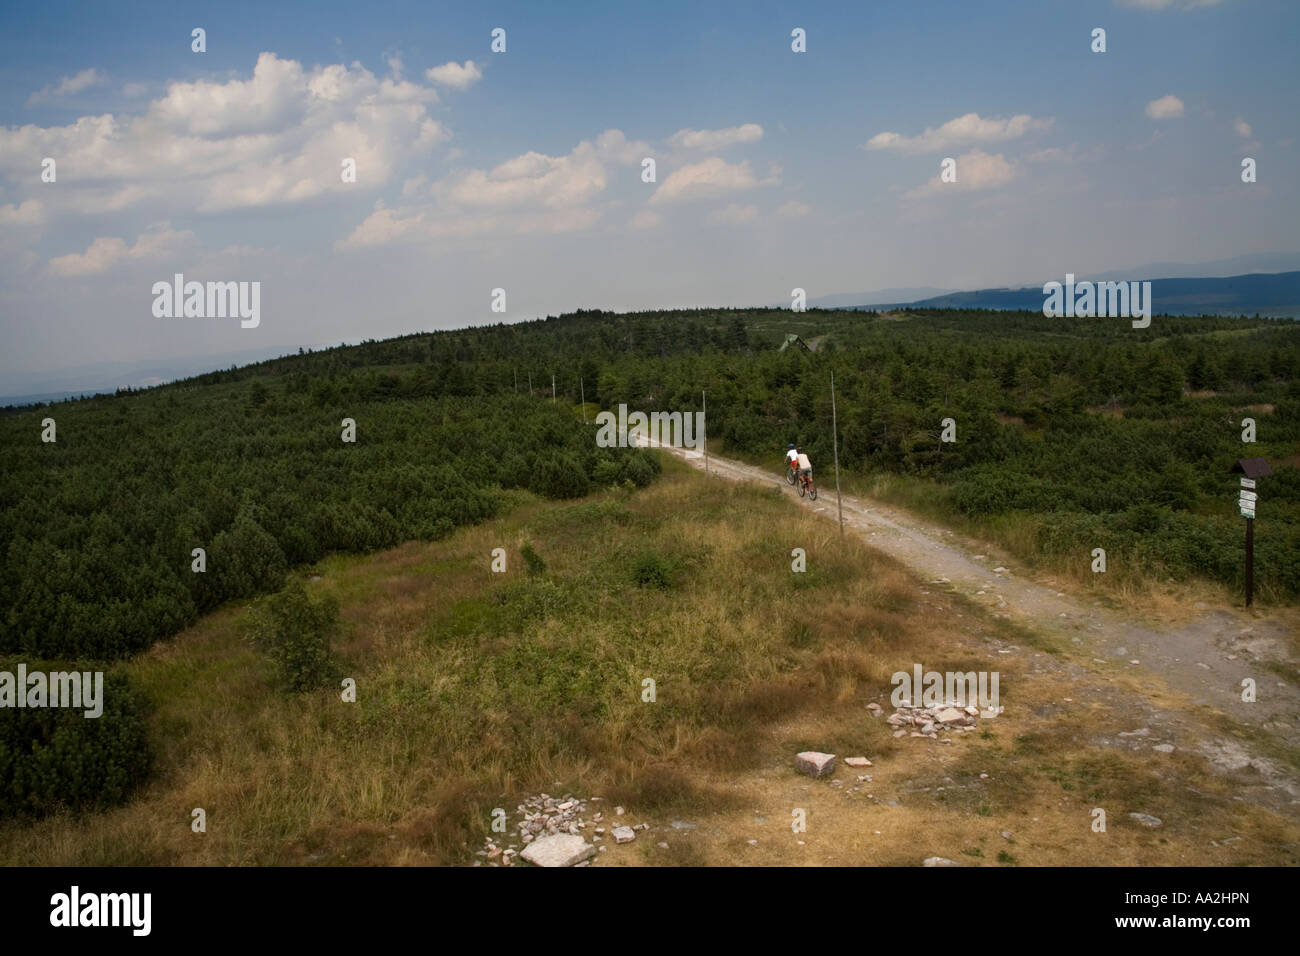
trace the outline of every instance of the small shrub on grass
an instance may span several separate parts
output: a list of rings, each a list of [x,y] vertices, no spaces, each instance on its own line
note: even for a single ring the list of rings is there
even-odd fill
[[[521,556],[523,557],[527,570],[530,575],[538,575],[544,573],[546,569],[546,565],[544,561],[536,552],[531,545],[531,543],[524,543],[520,549]]]
[[[666,591],[672,585],[673,569],[669,561],[652,551],[646,550],[637,556],[633,564],[633,579],[638,586],[644,588],[651,587]]]
[[[270,658],[276,670],[276,682],[284,691],[297,692],[318,689],[326,685],[336,673],[331,653],[331,641],[339,627],[339,610],[337,601],[329,596],[313,601],[300,582],[295,582],[265,600],[251,615],[248,625],[249,640]]]

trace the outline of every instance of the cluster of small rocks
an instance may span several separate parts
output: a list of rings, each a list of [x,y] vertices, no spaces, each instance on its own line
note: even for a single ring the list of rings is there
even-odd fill
[[[474,865],[513,866],[519,858],[538,866],[588,866],[595,854],[606,852],[606,846],[601,845],[608,835],[618,844],[634,842],[638,832],[650,829],[650,823],[640,823],[630,826],[606,818],[605,811],[593,808],[588,820],[589,804],[603,803],[603,797],[592,797],[587,800],[576,798],[570,793],[558,798],[542,793],[527,799],[517,806],[518,843],[512,842],[503,847],[491,836],[476,855],[485,858]],[[613,808],[612,818],[623,817],[626,811],[622,806]],[[592,843],[587,843],[584,831],[592,832]]]
[[[895,738],[907,736],[937,739],[940,733],[956,732],[963,733],[975,730],[977,717],[994,718],[1004,711],[1004,707],[990,707],[983,710],[973,705],[959,707],[952,703],[928,706],[913,705],[904,701],[886,721],[896,728],[893,734]],[[883,712],[879,705],[871,704],[867,706],[876,716]]]

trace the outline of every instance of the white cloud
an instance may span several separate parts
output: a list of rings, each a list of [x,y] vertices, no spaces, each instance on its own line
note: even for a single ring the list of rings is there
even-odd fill
[[[686,149],[696,149],[706,151],[715,151],[732,145],[759,141],[763,134],[763,127],[754,123],[748,123],[741,126],[712,130],[704,130],[682,129],[672,135],[668,140],[673,146]]]
[[[731,191],[748,189],[777,182],[779,177],[775,175],[761,181],[755,176],[747,160],[737,164],[730,164],[717,157],[711,157],[698,163],[685,165],[672,172],[651,197],[650,202],[655,203],[713,197]]]
[[[9,204],[0,207],[0,226],[21,226],[38,224],[44,220],[44,208],[42,202],[33,199],[24,201],[19,205]]]
[[[600,219],[603,210],[589,205],[605,191],[608,181],[607,165],[635,165],[650,147],[645,142],[629,141],[621,130],[606,130],[592,141],[583,140],[568,155],[558,157],[530,151],[503,162],[489,170],[473,169],[454,173],[425,188],[421,176],[404,184],[404,199],[423,192],[434,201],[393,209],[380,205],[340,243],[340,247],[381,245],[401,241],[428,241],[490,235],[516,235],[573,232],[588,229]]]
[[[707,218],[710,224],[737,225],[752,222],[758,218],[758,208],[752,204],[740,204],[732,203],[722,209],[712,212]]]
[[[1252,126],[1241,117],[1237,117],[1234,122],[1234,129],[1238,136],[1249,139],[1252,135]]]
[[[431,68],[426,71],[426,78],[432,82],[458,89],[466,89],[482,78],[482,70],[471,60],[467,60],[463,65],[451,62]]]
[[[1171,94],[1155,100],[1151,101],[1146,105],[1145,112],[1149,118],[1158,120],[1183,117],[1185,108],[1182,100]]]
[[[778,216],[794,218],[803,216],[808,214],[812,211],[809,206],[799,201],[793,200],[785,202],[775,210]]]
[[[129,98],[134,98],[145,95],[148,91],[148,85],[144,83],[130,82],[123,85],[122,94]]]
[[[1053,118],[1034,118],[1026,114],[1020,114],[1007,119],[983,118],[972,112],[948,121],[937,128],[928,128],[918,136],[907,137],[895,132],[881,132],[872,137],[862,148],[870,150],[888,149],[914,153],[938,151],[970,143],[1003,141],[1018,138],[1031,131],[1046,130],[1053,126]]]
[[[50,200],[51,211],[95,214],[153,201],[170,209],[203,212],[298,203],[331,192],[356,191],[383,185],[409,159],[427,152],[450,135],[426,110],[438,97],[433,88],[390,78],[380,80],[360,65],[330,65],[305,71],[298,62],[261,53],[251,79],[168,84],[166,95],[151,102],[143,114],[86,116],[62,127],[0,127],[0,177],[9,180],[17,191],[30,190],[30,156],[57,156],[60,167],[80,170]],[[343,185],[338,172],[344,156],[357,160],[358,183]]]
[[[991,189],[1004,185],[1014,179],[1016,168],[1001,155],[990,155],[977,148],[956,158],[956,182],[943,183],[939,173],[922,185],[904,194],[904,198],[910,199]]]
[[[123,260],[134,261],[154,259],[164,254],[192,246],[196,237],[191,231],[172,231],[167,223],[159,223],[138,237],[134,246],[127,246],[123,239],[115,237],[100,237],[95,239],[84,253],[74,253],[50,259],[49,271],[56,276],[70,277],[99,275]]]
[[[82,71],[70,77],[63,77],[57,86],[52,84],[30,95],[27,101],[28,106],[53,98],[76,93],[93,86],[101,85],[106,82],[106,78],[98,69],[91,68]]]

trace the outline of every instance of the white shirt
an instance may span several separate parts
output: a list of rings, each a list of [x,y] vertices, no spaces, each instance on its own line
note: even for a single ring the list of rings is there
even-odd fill
[[[786,457],[788,462],[795,462],[798,457],[797,453],[793,448],[787,451]]]
[[[799,453],[797,457],[798,465],[799,469],[812,469],[811,463],[807,455],[803,453]]]

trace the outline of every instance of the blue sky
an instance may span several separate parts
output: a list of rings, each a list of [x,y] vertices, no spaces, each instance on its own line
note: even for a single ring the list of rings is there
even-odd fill
[[[1008,2],[829,3],[481,4],[7,4],[0,19],[0,394],[8,377],[106,360],[140,360],[335,343],[593,307],[617,309],[782,302],[797,285],[813,296],[905,286],[973,287],[1030,283],[1163,261],[1198,262],[1256,253],[1297,251],[1300,4],[1271,0],[1012,0]],[[150,286],[180,271],[189,279],[262,282],[262,322],[253,330],[226,319],[155,319]],[[1258,183],[1240,182],[1240,160],[1258,161]],[[357,159],[357,183],[340,182],[340,161]],[[939,182],[942,159],[956,159],[957,183]],[[507,313],[490,312],[491,289],[506,289]],[[791,52],[792,28],[807,30],[807,53]],[[40,182],[42,158],[56,159],[57,182]],[[1106,29],[1106,53],[1090,51],[1092,28]],[[489,51],[494,27],[506,29],[506,53]],[[191,52],[192,28],[206,29],[207,52]],[[641,182],[642,158],[656,159],[656,183]]]

